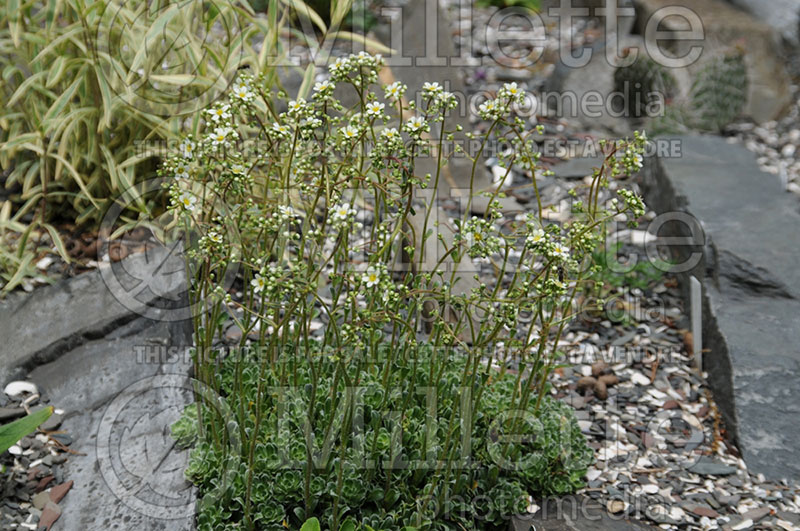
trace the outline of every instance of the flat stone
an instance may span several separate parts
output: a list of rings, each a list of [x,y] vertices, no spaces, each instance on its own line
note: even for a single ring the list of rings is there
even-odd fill
[[[52,502],[48,502],[43,509],[38,523],[40,529],[50,530],[52,525],[58,520],[62,513],[62,509],[56,504]]]
[[[0,302],[0,337],[15,340],[0,342],[0,383],[58,357],[62,353],[83,343],[89,338],[102,336],[115,328],[140,316],[159,318],[171,312],[168,305],[186,290],[185,274],[176,267],[183,262],[174,251],[163,247],[155,247],[146,252],[133,255],[113,265],[105,265],[109,271],[96,270],[63,280],[53,285],[39,288],[32,293],[13,293]],[[157,264],[165,264],[158,274],[152,274]],[[109,287],[109,279],[118,279],[119,283]],[[182,318],[189,317],[188,307]]]
[[[61,425],[62,419],[62,415],[54,413],[43,423],[38,427],[42,430],[47,431],[51,431],[57,429]]]
[[[688,307],[688,279],[692,274],[703,282],[703,327],[704,367],[727,429],[740,448],[749,469],[773,479],[800,478],[800,425],[796,422],[800,409],[800,350],[795,331],[800,329],[800,247],[800,215],[796,198],[784,192],[778,177],[760,171],[753,154],[741,147],[714,136],[681,136],[673,139],[682,151],[669,159],[647,158],[645,166],[643,187],[646,203],[657,212],[671,216],[658,236],[696,236],[693,245],[673,245],[671,249],[677,262],[686,265],[679,276]]]
[[[72,437],[67,434],[63,433],[56,433],[54,434],[50,434],[49,437],[57,441],[61,444],[65,446],[70,446],[73,441]]]
[[[182,476],[188,453],[170,451],[161,467],[154,471],[142,501],[138,501],[137,494],[107,481],[119,474],[136,473],[149,464],[142,445],[157,443],[156,448],[161,448],[163,435],[178,416],[190,393],[180,386],[189,370],[190,359],[179,354],[174,360],[159,355],[173,345],[189,344],[189,323],[154,322],[141,317],[105,337],[91,341],[34,370],[30,379],[47,390],[53,402],[68,411],[60,428],[73,436],[68,441],[79,455],[72,455],[62,466],[69,481],[52,489],[48,496],[55,496],[64,510],[58,527],[67,531],[83,530],[96,521],[97,515],[103,515],[103,522],[97,521],[98,528],[110,528],[113,522],[126,521],[126,528],[157,529],[193,529],[193,520],[188,518],[166,519],[158,514],[160,499],[154,492],[169,489],[162,497],[168,501],[170,494],[190,504],[195,492]],[[127,504],[136,507],[136,503],[154,504],[153,514],[142,514]],[[96,439],[104,427],[113,437],[111,442]],[[143,384],[140,392],[123,401],[127,391]],[[113,420],[105,413],[119,404],[121,409]],[[114,455],[125,463],[123,470],[115,460]],[[157,386],[147,382],[168,382]],[[59,441],[64,434],[53,434]],[[69,496],[63,497],[70,489],[74,492]]]
[[[43,510],[47,503],[51,501],[49,492],[40,492],[34,496],[32,502],[34,507],[40,510]]]
[[[725,465],[702,455],[695,464],[688,468],[689,471],[697,474],[713,476],[724,476],[736,473],[737,469],[735,466]]]
[[[734,506],[741,501],[741,495],[719,495],[715,494],[717,501],[721,504],[730,506]]]
[[[584,177],[592,175],[596,168],[600,168],[604,160],[600,157],[576,157],[555,165],[552,167],[552,171],[559,177],[566,179],[583,179]]]
[[[700,505],[692,506],[689,510],[693,513],[699,516],[704,516],[710,518],[715,518],[719,517],[719,513],[716,511],[708,507]]]
[[[64,483],[52,487],[49,493],[50,499],[53,503],[59,503],[69,491],[75,483],[71,480]]]
[[[0,422],[4,423],[13,419],[24,416],[26,412],[23,408],[19,407],[20,408],[14,407],[15,408],[2,407],[0,410]]]
[[[553,75],[548,78],[544,88],[545,94],[569,95],[575,98],[559,98],[556,103],[544,102],[551,107],[546,110],[552,117],[570,120],[591,131],[609,132],[620,135],[631,134],[631,123],[620,116],[625,112],[611,108],[610,101],[615,100],[612,96],[615,91],[614,76],[617,66],[610,63],[606,57],[606,46],[602,39],[590,46],[580,50],[573,50],[573,54],[577,55],[582,52],[592,54],[587,63],[576,66],[569,65],[561,60],[557,61]],[[634,36],[620,36],[619,50],[641,44],[641,38]],[[582,167],[580,173],[588,168]]]
[[[748,511],[741,516],[745,519],[749,519],[756,523],[771,513],[771,509],[768,507],[762,507]]]

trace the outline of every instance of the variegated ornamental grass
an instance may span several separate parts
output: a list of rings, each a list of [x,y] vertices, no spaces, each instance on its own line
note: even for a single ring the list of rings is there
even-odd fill
[[[239,67],[247,66],[271,86],[278,83],[276,67],[285,55],[280,35],[289,21],[310,20],[320,33],[294,31],[295,36],[308,39],[309,47],[320,47],[318,39],[346,38],[365,42],[365,38],[336,30],[350,8],[350,0],[331,2],[331,28],[300,0],[269,0],[266,14],[256,14],[246,0],[214,2],[212,7],[195,0],[148,2],[144,0],[8,0],[0,5],[0,170],[6,173],[5,186],[14,193],[0,208],[0,284],[4,293],[16,287],[25,277],[36,276],[35,258],[55,247],[65,260],[70,260],[55,224],[66,223],[92,230],[115,199],[128,195],[136,197],[142,181],[154,177],[162,151],[160,142],[177,140],[186,120],[192,121],[195,102],[207,104],[225,90]],[[135,200],[128,206],[127,220],[144,220],[163,207],[163,203]],[[46,233],[50,243],[39,245],[40,237]]]

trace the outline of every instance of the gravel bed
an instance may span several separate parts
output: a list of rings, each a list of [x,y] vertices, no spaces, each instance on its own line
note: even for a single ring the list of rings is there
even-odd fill
[[[784,480],[775,482],[749,472],[736,447],[726,439],[725,428],[704,377],[708,374],[698,374],[691,351],[691,333],[675,279],[668,275],[644,288],[613,288],[607,295],[613,302],[613,311],[598,315],[584,314],[573,322],[558,347],[565,352],[564,366],[554,372],[552,393],[574,406],[582,429],[596,453],[596,462],[587,475],[587,486],[582,493],[603,503],[612,514],[646,521],[665,529],[800,529],[800,484]],[[551,74],[559,44],[546,31],[542,59],[535,66],[525,68],[494,62],[485,40],[485,28],[496,8],[459,9],[450,5],[457,45],[471,44],[471,64],[462,69],[469,94],[494,93],[504,82],[515,82],[529,90],[540,89]],[[781,175],[788,190],[800,194],[800,164],[794,154],[800,146],[800,98],[781,121],[758,126],[739,122],[726,130],[731,142],[741,141],[759,156],[759,164],[767,171]],[[649,212],[637,230],[621,230],[609,240],[624,242],[618,257],[622,264],[628,255],[644,256],[644,245],[656,238],[647,231],[647,221],[655,216]],[[530,118],[531,123],[545,125],[544,141],[591,138],[566,120],[552,120],[540,114]],[[539,180],[545,204],[562,204],[570,199],[566,192],[581,181],[550,176]],[[591,43],[599,33],[595,22],[577,21],[572,45]],[[517,174],[509,192],[525,205],[530,199],[519,184],[530,179]],[[512,47],[522,57],[531,52],[530,45],[513,40]],[[473,115],[471,119],[477,133],[488,126]]]
[[[58,504],[72,487],[72,481],[65,479],[63,465],[69,459],[72,436],[59,428],[65,413],[57,408],[53,415],[34,433],[24,437],[6,452],[0,454],[0,481],[2,485],[2,494],[0,504],[0,529],[25,529],[32,530],[47,528],[57,520],[62,511]],[[39,392],[34,385],[27,382],[10,382],[0,394],[0,423],[7,423],[50,404],[48,398]]]

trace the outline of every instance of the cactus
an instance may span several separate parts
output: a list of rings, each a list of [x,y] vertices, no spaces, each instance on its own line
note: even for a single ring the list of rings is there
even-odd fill
[[[667,106],[664,110],[664,114],[652,118],[647,125],[646,130],[649,136],[671,135],[684,134],[690,132],[690,127],[686,124],[690,122],[690,114],[685,105],[674,104]]]
[[[733,121],[742,111],[747,101],[748,87],[748,79],[743,50],[737,47],[719,55],[713,55],[698,72],[691,89],[689,118],[691,127],[698,130],[718,132]]]
[[[617,68],[614,74],[615,91],[625,95],[625,110],[629,118],[638,119],[646,118],[648,104],[652,103],[656,97],[662,97],[667,103],[676,96],[677,87],[676,81],[667,69],[644,54],[640,54],[634,62],[628,66]]]

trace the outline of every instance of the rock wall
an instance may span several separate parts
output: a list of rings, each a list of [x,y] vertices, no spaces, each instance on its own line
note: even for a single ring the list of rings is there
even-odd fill
[[[788,41],[795,45],[800,44],[800,0],[728,0],[732,3],[748,11],[774,28]]]

